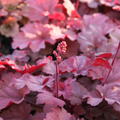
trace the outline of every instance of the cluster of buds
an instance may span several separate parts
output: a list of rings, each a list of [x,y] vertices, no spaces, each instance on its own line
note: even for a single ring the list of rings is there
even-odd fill
[[[53,53],[55,56],[58,62],[60,62],[62,60],[61,55],[66,53],[67,49],[67,45],[66,41],[63,41],[59,43],[57,47],[57,52],[55,51],[53,51]]]
[[[58,44],[57,49],[57,50],[59,54],[63,54],[66,53],[67,47],[67,43],[64,41],[62,41],[62,42]]]

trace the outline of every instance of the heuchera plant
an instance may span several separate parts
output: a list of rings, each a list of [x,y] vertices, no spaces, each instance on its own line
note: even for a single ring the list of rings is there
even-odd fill
[[[120,0],[0,0],[0,120],[120,120],[120,47]]]

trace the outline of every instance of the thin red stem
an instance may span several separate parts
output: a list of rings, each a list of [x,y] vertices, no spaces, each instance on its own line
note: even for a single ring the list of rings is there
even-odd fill
[[[79,6],[79,0],[77,0],[75,6],[76,10],[78,10]]]
[[[120,47],[120,40],[119,42],[116,53],[115,54],[112,62],[111,65],[112,68],[110,69],[106,78],[104,82],[105,84],[107,82],[111,72],[114,64],[115,62],[115,60],[118,54]]]
[[[58,81],[59,83],[58,79],[59,73],[58,66],[58,62],[56,60],[55,65],[56,65],[56,69],[55,82],[55,96],[58,97],[59,95],[58,94],[59,88]]]

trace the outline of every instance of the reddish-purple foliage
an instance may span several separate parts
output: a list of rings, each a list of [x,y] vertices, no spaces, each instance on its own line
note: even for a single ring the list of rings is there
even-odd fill
[[[120,44],[120,1],[118,0],[0,0],[0,120],[120,120]]]

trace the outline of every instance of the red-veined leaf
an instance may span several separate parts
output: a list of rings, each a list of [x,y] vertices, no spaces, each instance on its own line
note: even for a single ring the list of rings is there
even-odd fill
[[[96,57],[105,58],[111,58],[112,57],[112,53],[104,53],[99,55]]]
[[[94,66],[102,66],[106,68],[111,69],[111,66],[108,61],[102,58],[96,58],[94,62],[93,63]]]

